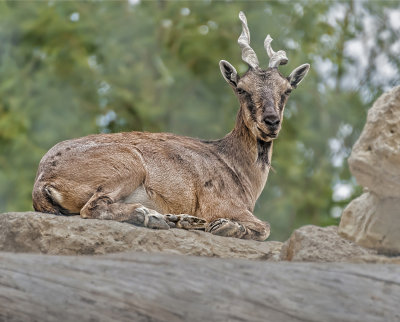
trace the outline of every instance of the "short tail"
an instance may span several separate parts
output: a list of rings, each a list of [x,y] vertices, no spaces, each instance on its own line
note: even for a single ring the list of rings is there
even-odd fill
[[[62,207],[57,200],[57,190],[49,184],[44,182],[35,182],[32,193],[33,208],[39,212],[48,213],[58,215],[66,215],[70,214],[68,210]]]

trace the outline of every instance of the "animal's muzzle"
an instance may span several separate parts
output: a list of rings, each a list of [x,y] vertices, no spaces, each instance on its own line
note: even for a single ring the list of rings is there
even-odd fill
[[[271,134],[276,132],[278,129],[280,124],[280,120],[278,116],[271,114],[273,115],[268,115],[264,117],[263,121],[271,133]]]

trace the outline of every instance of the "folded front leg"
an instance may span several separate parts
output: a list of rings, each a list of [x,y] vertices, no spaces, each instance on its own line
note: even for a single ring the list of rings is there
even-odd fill
[[[270,231],[270,227],[269,223],[260,220],[252,215],[251,217],[247,216],[241,220],[237,220],[222,218],[213,221],[206,226],[206,231],[216,235],[228,237],[232,237],[244,239],[250,239],[259,241],[263,241],[269,237]]]

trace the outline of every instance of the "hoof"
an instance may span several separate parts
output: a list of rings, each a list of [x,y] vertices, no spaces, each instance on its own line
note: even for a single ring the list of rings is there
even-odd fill
[[[223,236],[228,237],[234,237],[239,238],[243,237],[246,233],[246,231],[245,227],[241,224],[240,223],[228,220],[229,219],[220,218],[210,223],[206,228],[206,232],[209,232],[215,235]]]
[[[148,228],[155,229],[169,229],[170,227],[165,219],[165,217],[157,212],[153,210],[149,209],[145,207],[140,207],[136,209],[136,213],[141,217],[140,220],[140,225]]]
[[[205,230],[207,224],[205,220],[197,217],[185,214],[176,215],[168,214],[165,217],[167,222],[171,228],[178,228],[190,230],[189,229]]]

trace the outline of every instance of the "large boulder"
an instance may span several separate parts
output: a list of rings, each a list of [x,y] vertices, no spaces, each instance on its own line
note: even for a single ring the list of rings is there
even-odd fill
[[[374,104],[368,112],[367,122],[358,140],[353,147],[351,155],[348,161],[351,172],[355,177],[360,185],[367,188],[376,194],[381,197],[400,197],[400,86],[393,89],[389,92],[382,95]]]
[[[354,241],[359,245],[376,249],[382,253],[396,254],[400,252],[400,198],[380,198],[372,192],[367,192],[354,200],[347,206],[343,212],[339,228],[339,233],[344,237]]]
[[[365,188],[366,193],[351,202],[343,212],[339,228],[339,234],[344,237],[355,242],[360,245],[373,248],[383,253],[394,254],[400,254],[400,118],[400,86],[381,96],[374,104],[368,113],[367,122],[358,140],[354,146],[349,161],[350,170],[357,180],[357,182]]]
[[[160,230],[153,230],[134,226],[129,224],[103,220],[83,219],[78,216],[57,216],[35,212],[15,213],[0,214],[0,251],[13,252],[28,252],[60,255],[105,254],[133,250],[143,252],[160,252],[174,254],[205,256],[227,258],[241,258],[259,260],[278,260],[282,243],[278,242],[261,242],[216,236],[202,231],[188,231],[180,229]]]

